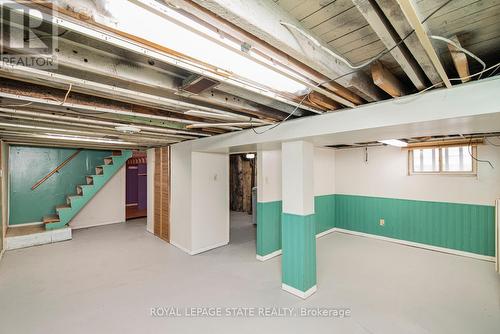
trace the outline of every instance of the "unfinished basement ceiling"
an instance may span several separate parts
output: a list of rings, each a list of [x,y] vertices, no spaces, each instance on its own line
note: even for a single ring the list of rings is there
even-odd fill
[[[0,136],[10,142],[94,147],[146,148],[273,124],[285,120],[351,108],[367,103],[415,93],[432,88],[449,79],[476,73],[484,68],[477,61],[450,47],[447,43],[433,39],[432,45],[444,70],[444,77],[422,41],[413,30],[407,8],[401,7],[397,0],[258,0],[254,1],[126,0],[58,0],[51,3],[29,3],[30,7],[49,14],[52,7],[57,13],[57,46],[53,55],[58,68],[41,69],[10,62],[3,57],[0,67]],[[466,49],[482,59],[488,68],[498,62],[500,47],[500,0],[415,1],[418,19],[428,34],[455,39]],[[355,66],[380,55],[380,61],[355,70],[338,59],[339,55]],[[35,29],[37,35],[50,36],[52,27],[46,22]],[[3,48],[2,56],[17,55],[19,50]],[[172,36],[182,33],[194,39],[186,41]],[[2,17],[3,27],[13,23],[10,19]],[[147,19],[130,23],[130,16]],[[131,126],[133,131],[118,131],[124,126]],[[452,53],[463,57],[452,61]],[[452,84],[461,84],[461,80],[452,80]],[[494,68],[482,76],[491,75]],[[457,65],[463,73],[457,73]]]

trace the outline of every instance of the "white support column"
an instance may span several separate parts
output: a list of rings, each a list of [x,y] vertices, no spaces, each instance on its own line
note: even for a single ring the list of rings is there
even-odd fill
[[[314,215],[314,149],[312,143],[304,141],[282,143],[282,184],[283,204],[282,227],[282,288],[286,291],[303,298],[307,298],[316,291],[316,229]]]

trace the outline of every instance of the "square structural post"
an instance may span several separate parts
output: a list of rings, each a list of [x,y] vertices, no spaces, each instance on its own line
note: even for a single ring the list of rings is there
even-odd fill
[[[316,233],[314,213],[313,145],[305,140],[282,143],[282,191],[283,203],[282,226],[282,289],[302,298],[306,298],[316,292]]]

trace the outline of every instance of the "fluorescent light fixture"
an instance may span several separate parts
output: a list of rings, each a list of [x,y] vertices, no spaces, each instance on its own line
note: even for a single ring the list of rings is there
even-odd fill
[[[125,125],[121,126],[115,126],[115,129],[120,132],[122,132],[128,134],[135,134],[140,132],[142,130],[139,128],[134,126],[128,125]]]
[[[162,7],[163,12],[173,19],[169,20],[159,15],[154,14],[142,7],[129,1],[106,1],[106,8],[113,16],[116,21],[115,29],[140,37],[145,38],[150,41],[217,67],[228,75],[235,74],[250,81],[256,82],[267,87],[294,94],[304,91],[307,87],[301,83],[299,79],[294,80],[263,65],[241,54],[241,45],[217,33],[186,16],[180,14],[167,6]],[[175,20],[192,28],[188,29],[175,22]]]
[[[255,158],[255,154],[253,153],[248,153],[245,155],[246,159],[253,159]]]
[[[408,145],[408,143],[400,140],[394,139],[391,139],[387,140],[381,140],[377,142],[392,146],[399,147],[407,147]]]
[[[230,120],[233,119],[240,119],[240,117],[233,115],[222,114],[213,112],[202,111],[198,110],[189,110],[185,112],[184,113],[184,114],[189,115],[206,117],[210,117],[220,119]]]
[[[41,137],[49,139],[67,140],[71,141],[88,142],[100,143],[113,144],[125,144],[123,145],[132,144],[137,144],[135,143],[127,142],[119,140],[110,140],[102,138],[95,138],[85,137],[75,136],[63,135],[47,133],[45,136],[41,136]]]

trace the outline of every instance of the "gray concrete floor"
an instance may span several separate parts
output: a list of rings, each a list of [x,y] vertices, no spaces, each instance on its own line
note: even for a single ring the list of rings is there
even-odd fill
[[[74,231],[72,241],[7,252],[0,264],[0,333],[7,333],[246,333],[496,333],[500,333],[500,279],[491,263],[404,246],[371,239],[336,233],[325,236],[317,241],[318,292],[304,302],[280,289],[280,256],[263,263],[255,260],[255,229],[250,222],[250,215],[232,214],[231,245],[192,257],[146,232],[144,220]],[[343,307],[351,309],[352,316],[348,318],[156,318],[150,317],[150,308],[158,306],[190,307],[199,306],[234,307]]]

